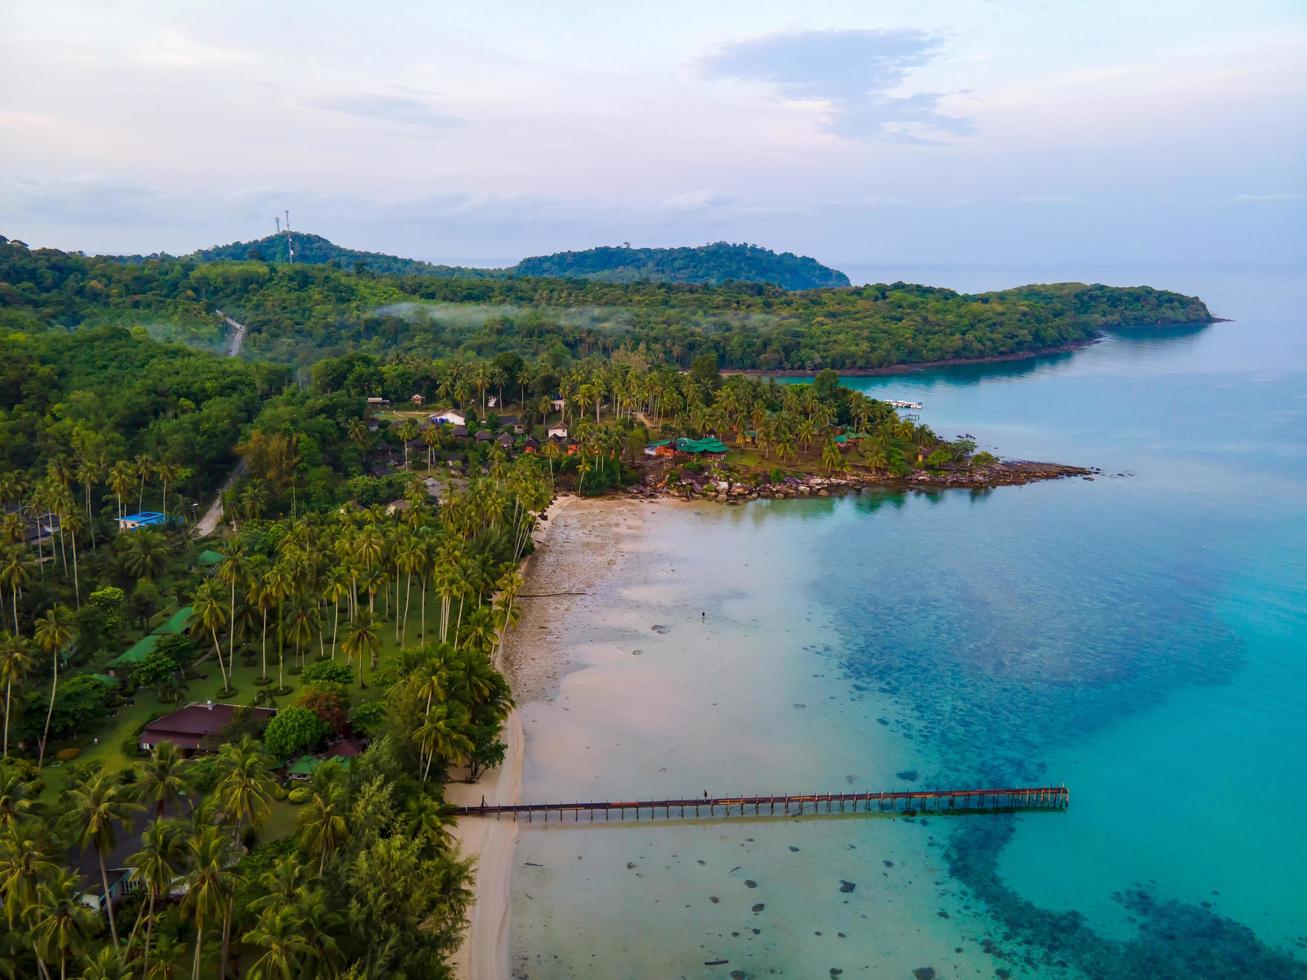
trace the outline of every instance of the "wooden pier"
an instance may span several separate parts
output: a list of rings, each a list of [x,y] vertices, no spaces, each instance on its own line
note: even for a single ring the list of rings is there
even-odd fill
[[[625,801],[495,804],[453,807],[456,816],[524,817],[528,822],[557,815],[560,821],[570,814],[576,822],[586,813],[592,823],[600,813],[606,821],[616,813],[622,821],[629,813],[638,821],[645,812],[652,819],[687,819],[738,816],[787,816],[866,813],[897,814],[972,814],[1029,811],[1063,811],[1069,806],[1069,791],[1065,786],[886,792],[870,792],[720,797]]]

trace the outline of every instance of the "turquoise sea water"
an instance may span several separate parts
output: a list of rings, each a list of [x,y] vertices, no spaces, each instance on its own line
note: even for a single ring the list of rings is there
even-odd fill
[[[998,490],[659,509],[647,516],[649,545],[620,563],[578,618],[593,627],[556,699],[527,707],[527,798],[655,792],[802,790],[1008,781],[1067,783],[1073,798],[1067,814],[945,820],[772,821],[611,829],[530,830],[522,836],[514,888],[514,968],[522,976],[880,975],[1158,977],[1307,976],[1307,590],[1307,286],[1299,275],[1178,270],[1101,270],[1104,282],[1145,282],[1199,294],[1232,322],[1184,330],[1126,330],[1077,353],[1013,364],[949,369],[845,382],[882,397],[923,401],[922,419],[946,436],[966,432],[1006,456],[1101,466],[1101,477]],[[947,270],[930,277],[917,270],[904,277],[975,289],[1070,276]]]

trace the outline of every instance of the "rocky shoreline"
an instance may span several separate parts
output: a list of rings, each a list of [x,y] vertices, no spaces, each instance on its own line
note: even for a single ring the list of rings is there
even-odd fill
[[[904,478],[864,473],[847,473],[831,476],[811,474],[800,476],[788,475],[778,482],[766,478],[744,479],[706,472],[701,474],[681,473],[678,477],[630,486],[624,492],[627,496],[648,498],[666,496],[731,503],[760,499],[779,499],[833,496],[860,492],[867,488],[927,492],[946,489],[987,490],[1003,486],[1020,486],[1036,482],[1075,477],[1092,480],[1100,474],[1099,469],[1032,461],[1001,461],[988,466],[952,471],[918,471]]]

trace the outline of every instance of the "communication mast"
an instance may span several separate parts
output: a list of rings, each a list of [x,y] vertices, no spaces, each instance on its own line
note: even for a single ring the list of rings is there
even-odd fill
[[[289,209],[284,209],[285,221],[285,227],[287,242],[288,263],[293,264],[294,256],[294,249],[289,213]]]
[[[274,216],[274,220],[276,224],[276,234],[280,236],[281,228],[281,220],[280,216]]]

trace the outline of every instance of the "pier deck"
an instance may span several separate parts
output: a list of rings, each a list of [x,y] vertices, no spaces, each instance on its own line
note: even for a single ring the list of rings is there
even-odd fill
[[[569,814],[578,822],[585,813],[593,823],[599,813],[608,821],[615,813],[623,821],[629,813],[638,820],[645,811],[654,819],[742,816],[807,815],[843,813],[958,814],[1000,813],[1022,811],[1063,811],[1069,806],[1069,790],[1062,786],[919,791],[873,792],[713,797],[651,800],[499,804],[452,807],[455,816],[490,816],[548,820],[555,813],[561,821]]]

